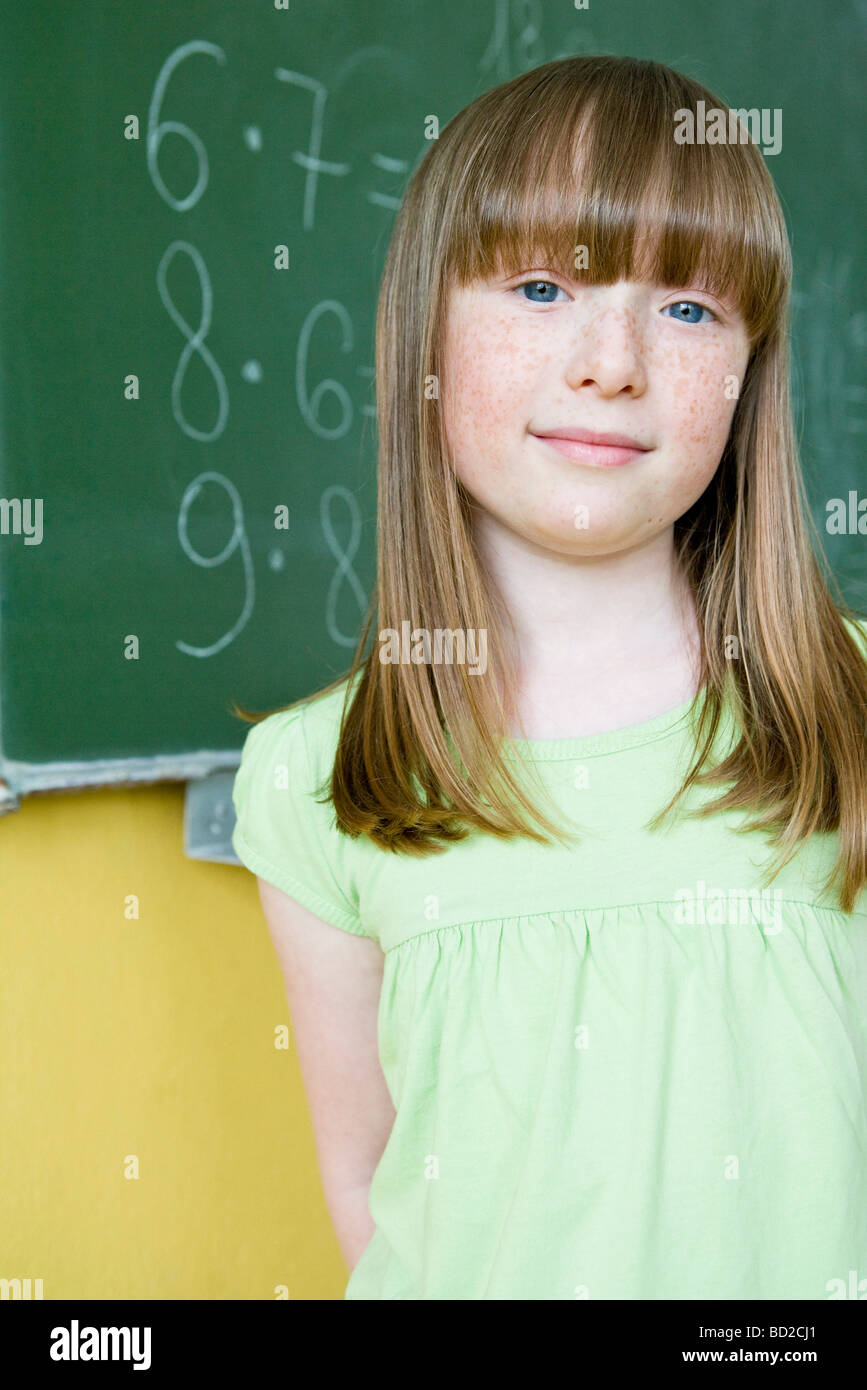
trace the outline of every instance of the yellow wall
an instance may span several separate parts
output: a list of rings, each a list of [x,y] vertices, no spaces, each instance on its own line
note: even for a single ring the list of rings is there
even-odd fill
[[[190,861],[182,849],[183,785],[30,795],[0,826],[0,1278],[42,1278],[44,1299],[275,1299],[284,1285],[291,1299],[342,1299],[348,1277],[322,1195],[305,1095],[293,1047],[275,1048],[275,1030],[291,1024],[282,980],[252,877],[244,868]],[[139,897],[139,920],[127,920],[125,898]],[[138,1159],[139,1177],[125,1176],[131,1155]]]

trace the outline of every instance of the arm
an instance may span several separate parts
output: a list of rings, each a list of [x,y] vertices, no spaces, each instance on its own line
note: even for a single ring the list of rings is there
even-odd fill
[[[377,1023],[385,955],[376,941],[343,931],[325,922],[261,877],[258,883],[264,913],[285,982],[297,1053],[311,1116],[324,1195],[346,1264],[353,1269],[375,1231],[367,1206],[369,1185],[392,1129],[395,1113],[378,1058]]]
[[[326,1201],[341,1251],[348,1269],[351,1274],[374,1234],[375,1228],[368,1206],[369,1181],[354,1191],[326,1193]]]

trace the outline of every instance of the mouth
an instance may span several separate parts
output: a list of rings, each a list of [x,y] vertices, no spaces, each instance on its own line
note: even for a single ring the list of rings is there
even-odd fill
[[[649,452],[650,448],[625,435],[596,433],[591,431],[564,427],[548,431],[531,431],[532,436],[540,442],[573,461],[598,467],[620,467]]]

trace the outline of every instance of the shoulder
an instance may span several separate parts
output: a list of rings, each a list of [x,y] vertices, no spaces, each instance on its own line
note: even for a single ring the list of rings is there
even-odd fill
[[[335,689],[271,714],[249,728],[232,793],[236,819],[231,842],[239,861],[255,874],[273,884],[328,923],[362,936],[375,934],[361,922],[354,878],[354,843],[338,830],[327,784],[339,735],[343,690]]]
[[[310,760],[311,769],[316,773],[328,771],[333,763],[339,738],[344,707],[348,708],[360,678],[359,674],[351,690],[348,676],[344,678],[335,687],[313,695],[297,708],[301,718],[302,728]]]
[[[253,777],[260,782],[288,774],[295,786],[321,781],[331,770],[337,749],[344,699],[348,682],[346,677],[336,688],[317,693],[288,708],[275,711],[249,728],[242,750],[238,775],[240,784]]]

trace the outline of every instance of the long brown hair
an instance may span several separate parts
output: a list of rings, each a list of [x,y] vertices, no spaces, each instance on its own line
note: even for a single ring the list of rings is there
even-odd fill
[[[867,879],[867,661],[845,623],[862,619],[830,591],[810,545],[810,527],[821,555],[804,490],[789,398],[788,326],[791,256],[783,213],[764,160],[754,143],[680,144],[674,140],[675,111],[726,106],[701,85],[658,63],[619,56],[581,56],[551,62],[487,92],[462,110],[436,138],[411,180],[392,235],[377,305],[376,390],[379,443],[377,583],[350,671],[307,701],[346,685],[338,746],[328,788],[340,830],[397,853],[433,854],[476,828],[500,837],[569,840],[523,788],[520,759],[505,758],[516,685],[514,656],[504,635],[511,621],[472,541],[470,500],[451,467],[438,395],[428,384],[444,380],[443,344],[449,289],[500,270],[544,262],[568,276],[606,285],[630,277],[681,287],[700,281],[710,292],[732,296],[749,328],[750,356],[723,456],[711,485],[674,526],[675,556],[694,600],[701,638],[701,719],[693,729],[696,757],[679,790],[646,827],[655,830],[692,784],[733,784],[718,799],[688,813],[702,816],[741,807],[764,813],[744,829],[764,829],[780,849],[769,882],[814,831],[839,831],[839,855],[825,890],[838,884],[840,907],[849,914]],[[381,628],[488,632],[489,678],[470,677],[463,663],[383,663],[365,649],[376,613]],[[705,768],[726,703],[740,736],[723,762]],[[576,270],[575,244],[587,246],[589,271]],[[249,721],[265,718],[234,706]],[[727,654],[736,637],[738,660]]]

